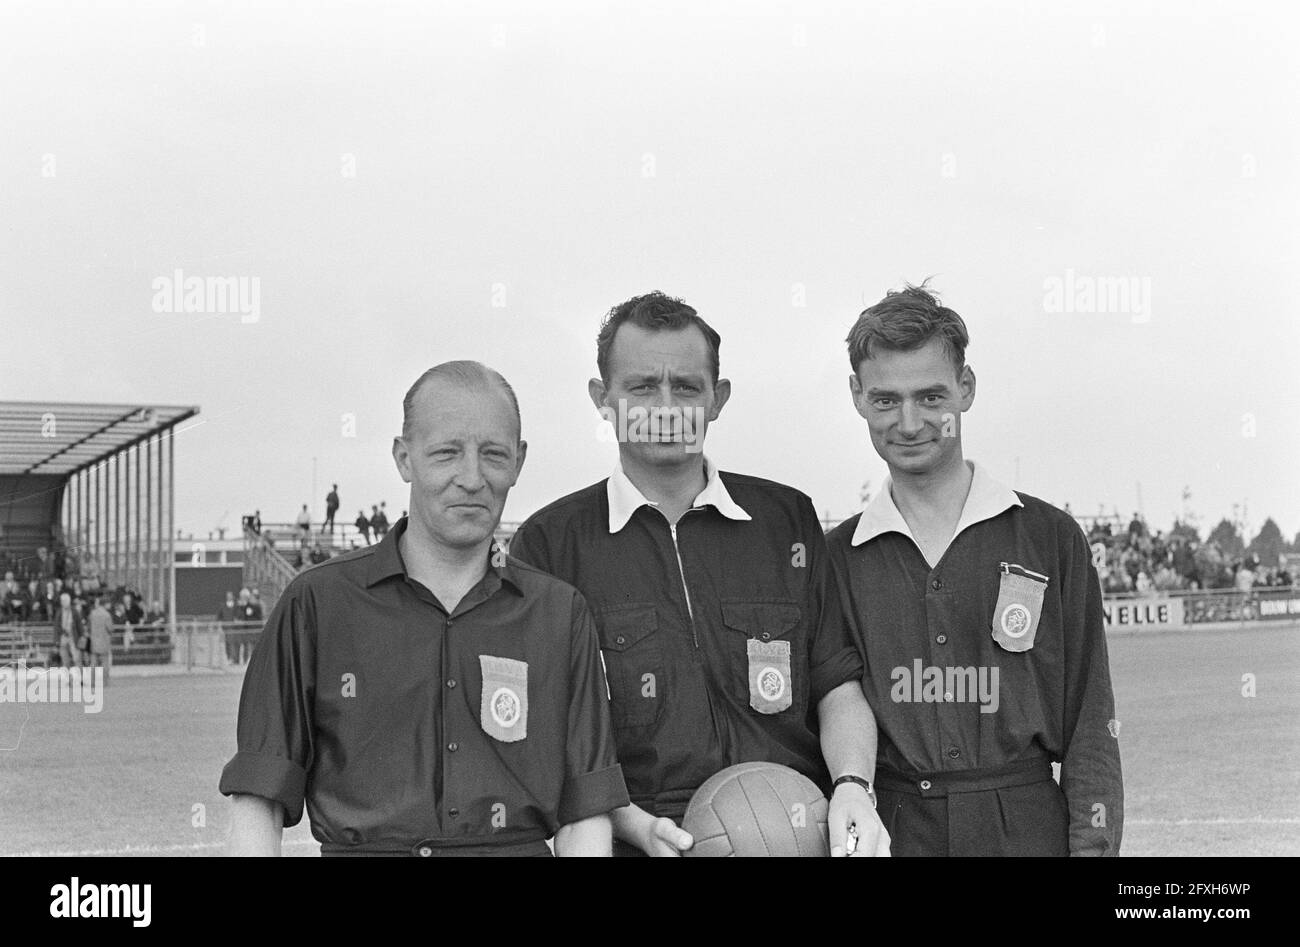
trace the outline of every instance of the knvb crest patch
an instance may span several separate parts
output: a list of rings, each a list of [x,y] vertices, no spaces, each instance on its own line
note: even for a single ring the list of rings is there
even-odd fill
[[[991,622],[991,633],[996,643],[1007,652],[1020,653],[1033,649],[1043,608],[1044,596],[1049,580],[1047,576],[1033,571],[1017,564],[1001,563],[998,596]]]
[[[781,640],[766,642],[751,638],[747,640],[748,672],[750,706],[759,713],[772,714],[788,709],[792,705],[791,648],[790,642]]]
[[[484,732],[498,741],[509,743],[525,739],[527,735],[528,688],[528,663],[514,659],[485,655],[479,655],[482,678],[480,709],[480,723]]]

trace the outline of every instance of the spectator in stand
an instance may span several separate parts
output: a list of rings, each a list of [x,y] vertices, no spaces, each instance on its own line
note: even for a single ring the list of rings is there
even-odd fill
[[[364,510],[359,510],[358,516],[354,523],[354,525],[364,538],[367,546],[371,545],[370,530],[370,522],[364,513]]]
[[[264,614],[260,596],[260,589],[254,588],[251,592],[250,606],[247,613],[249,617],[245,620],[254,621],[264,621]]]
[[[1237,569],[1234,579],[1235,588],[1240,592],[1249,593],[1254,584],[1255,575],[1248,562],[1243,562]]]
[[[1137,575],[1134,584],[1134,589],[1138,595],[1148,595],[1153,591],[1151,580],[1145,570],[1140,570]]]
[[[335,515],[339,507],[338,484],[333,484],[332,490],[327,494],[326,501],[326,515],[325,522],[322,527],[322,533],[327,526],[331,536],[332,536],[334,525]]]
[[[60,597],[58,611],[54,622],[56,646],[62,668],[81,667],[81,644],[85,634],[84,623],[80,614],[74,606],[71,594],[65,592]]]
[[[330,557],[322,548],[320,544],[318,543],[313,546],[309,558],[310,565],[315,565],[327,561]]]
[[[370,518],[370,526],[376,542],[379,542],[382,538],[383,534],[380,527],[381,520],[380,517],[381,516],[378,505],[372,505],[372,514]]]
[[[251,593],[246,588],[241,595],[239,610],[239,620],[246,622],[253,622],[259,620],[261,609],[260,604],[254,605]]]
[[[1292,585],[1292,578],[1287,566],[1281,566],[1277,573],[1277,585],[1280,587],[1288,587]]]
[[[296,519],[296,525],[302,532],[304,542],[310,537],[311,527],[311,519],[307,504],[303,504],[302,508]]]
[[[144,618],[144,613],[133,593],[128,591],[123,594],[123,607],[125,623],[134,626],[141,624]]]
[[[45,597],[41,590],[41,584],[38,579],[34,578],[29,581],[26,596],[28,607],[28,621],[48,622],[52,618],[47,610]]]
[[[108,600],[104,595],[95,599],[95,605],[89,616],[89,651],[87,655],[87,667],[103,667],[103,685],[108,686],[112,664],[111,631],[113,622],[112,617],[106,606]]]
[[[233,590],[225,593],[225,602],[218,611],[216,617],[218,622],[225,623],[233,622],[238,620],[238,608]]]

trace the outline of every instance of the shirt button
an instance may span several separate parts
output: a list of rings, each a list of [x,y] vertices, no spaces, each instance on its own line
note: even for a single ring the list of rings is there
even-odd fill
[[[960,749],[956,747],[950,747],[947,752],[947,754],[950,758],[955,759],[959,758],[961,754]]]
[[[433,849],[429,846],[421,846],[418,850],[418,855],[421,857],[431,857],[433,853]]]
[[[447,683],[447,688],[454,688],[457,686],[457,682],[453,679],[449,679]]]
[[[456,752],[459,748],[457,742],[450,742],[446,748],[451,752]]]
[[[626,642],[625,636],[620,635],[615,638],[615,643],[620,646],[624,645]]]
[[[931,584],[931,588],[936,591],[941,589],[942,585],[941,581],[938,579],[934,579]]]
[[[946,643],[947,639],[946,635],[940,633],[936,638],[936,642],[941,645]]]
[[[760,639],[765,642],[769,641],[771,637],[770,633],[764,632],[760,635]]]
[[[455,818],[459,816],[459,808],[452,808],[448,810],[449,817]]]
[[[919,788],[924,791],[925,790],[929,790],[931,787],[931,782],[928,780],[922,780],[919,784]]]

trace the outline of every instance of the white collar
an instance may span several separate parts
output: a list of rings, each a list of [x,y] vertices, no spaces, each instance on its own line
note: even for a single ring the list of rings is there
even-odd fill
[[[646,505],[658,507],[646,498],[627,476],[619,461],[607,481],[607,493],[609,509],[609,533],[614,534],[620,531],[640,507]],[[718,468],[705,456],[704,461],[706,485],[693,501],[692,508],[711,505],[729,519],[740,521],[751,521],[750,515],[731,498],[719,475]]]
[[[956,528],[953,534],[953,541],[965,528],[996,516],[1010,508],[1024,505],[1015,492],[990,476],[983,467],[972,461],[967,461],[972,471],[972,481]],[[859,546],[884,533],[899,532],[916,541],[892,496],[892,479],[887,477],[883,487],[868,503],[862,513],[851,540],[851,545]]]

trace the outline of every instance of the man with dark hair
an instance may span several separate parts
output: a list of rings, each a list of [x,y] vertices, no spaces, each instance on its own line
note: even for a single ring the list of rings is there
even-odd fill
[[[610,311],[597,336],[598,377],[587,383],[591,401],[616,430],[620,460],[609,478],[551,504],[528,519],[513,538],[511,553],[576,586],[593,606],[609,680],[613,725],[633,804],[613,814],[617,854],[677,856],[694,842],[677,824],[696,788],[720,770],[741,762],[766,761],[788,765],[815,781],[830,798],[829,827],[833,853],[888,854],[888,840],[874,811],[875,728],[860,685],[863,661],[841,618],[827,567],[823,531],[808,497],[789,487],[754,477],[720,471],[702,452],[705,434],[730,397],[730,381],[719,377],[719,335],[687,304],[657,292],[629,300]]]
[[[547,855],[550,836],[558,855],[610,855],[610,812],[629,802],[611,733],[599,644],[585,600],[575,589],[494,549],[493,535],[526,456],[516,404],[500,376],[480,365],[467,384],[465,363],[450,363],[423,375],[405,396],[402,434],[394,439],[392,457],[410,492],[410,511],[377,545],[342,554],[294,578],[274,608],[247,672],[239,710],[238,752],[223,771],[220,789],[236,797],[230,849],[235,854],[278,854],[282,827],[299,822],[305,805],[323,854],[488,855]]]
[[[861,313],[848,336],[851,398],[891,476],[863,511],[832,530],[827,539],[844,611],[867,655],[864,688],[881,730],[877,778],[882,816],[899,855],[1116,855],[1122,838],[1123,791],[1099,584],[1085,537],[1069,515],[1032,496],[1012,491],[962,455],[961,418],[975,400],[976,379],[964,356],[969,337],[963,319],[922,287],[907,287]],[[1060,786],[1053,780],[1051,762],[1061,762]]]
[[[338,484],[333,484],[331,491],[327,494],[326,501],[326,515],[324,524],[322,526],[322,533],[327,527],[331,536],[333,532],[335,515],[340,505],[340,500],[337,492],[338,488]]]

